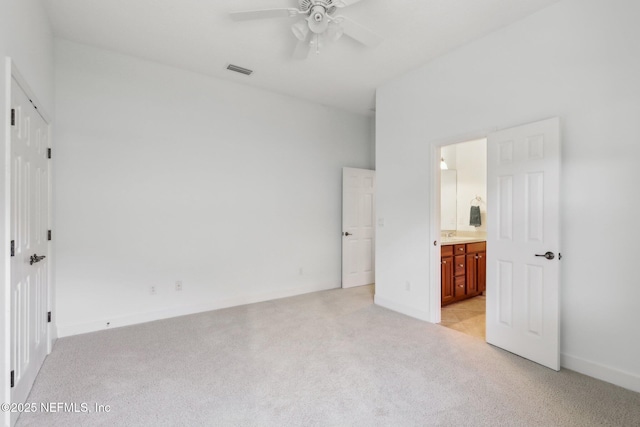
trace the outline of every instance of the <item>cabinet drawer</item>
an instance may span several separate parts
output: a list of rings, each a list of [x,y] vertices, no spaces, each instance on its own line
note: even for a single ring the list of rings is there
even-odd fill
[[[464,296],[465,294],[465,279],[464,275],[459,277],[455,277],[454,282],[454,296],[457,297]]]
[[[456,244],[458,245],[454,245],[454,252],[456,255],[460,255],[465,253],[465,244]]]
[[[464,276],[466,271],[466,256],[464,255],[458,255],[454,257],[455,262],[454,275],[456,276]]]
[[[466,247],[467,252],[482,252],[486,250],[486,242],[478,242],[476,243],[471,243],[467,244],[467,249]]]
[[[454,249],[453,245],[444,245],[446,246],[441,246],[441,255],[442,257],[449,256],[453,256],[454,250]]]

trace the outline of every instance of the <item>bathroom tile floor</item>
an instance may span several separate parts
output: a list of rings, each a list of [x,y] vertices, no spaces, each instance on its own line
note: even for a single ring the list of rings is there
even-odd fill
[[[441,325],[467,334],[483,340],[486,339],[485,331],[486,327],[486,297],[481,295],[470,299],[442,307],[441,312]]]

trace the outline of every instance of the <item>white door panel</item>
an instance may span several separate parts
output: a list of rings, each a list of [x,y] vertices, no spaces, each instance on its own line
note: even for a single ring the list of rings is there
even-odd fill
[[[350,168],[343,168],[343,243],[342,249],[343,255],[342,282],[343,288],[365,285],[374,283],[375,277],[375,171]]]
[[[487,226],[487,342],[505,349],[553,369],[559,370],[559,270],[560,233],[559,210],[560,145],[559,120],[555,118],[493,133],[488,137],[488,188],[489,212],[495,213]],[[542,257],[548,252],[555,254],[553,260]]]
[[[11,390],[11,401],[15,403],[24,402],[47,353],[48,345],[48,272],[49,186],[49,162],[47,156],[49,130],[47,125],[16,81],[12,79],[11,98],[11,107],[14,112],[14,123],[11,127],[11,210],[10,227],[12,246],[11,267],[11,370],[13,374],[13,386]],[[12,414],[12,425],[18,416]]]

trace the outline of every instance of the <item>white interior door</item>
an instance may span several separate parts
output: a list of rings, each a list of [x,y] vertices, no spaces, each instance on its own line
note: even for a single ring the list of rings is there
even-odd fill
[[[486,330],[487,342],[555,370],[560,370],[559,345],[559,326],[560,230],[559,209],[560,141],[559,119],[555,118],[489,134],[488,142],[488,199],[491,218],[487,225],[487,307]]]
[[[11,390],[11,401],[15,403],[24,402],[47,353],[48,343],[48,265],[49,193],[48,126],[17,82],[12,79],[11,96],[11,156],[10,160],[11,186],[11,201],[10,226],[12,253],[10,265],[11,271],[11,314],[11,367],[13,382]],[[12,413],[12,424],[16,421]]]
[[[342,284],[343,288],[373,284],[375,280],[375,171],[361,169],[343,168],[343,205]]]

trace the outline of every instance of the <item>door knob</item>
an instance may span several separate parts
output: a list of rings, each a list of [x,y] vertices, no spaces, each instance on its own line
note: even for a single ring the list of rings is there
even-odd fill
[[[344,236],[348,236],[352,235],[352,233],[346,232],[345,231]]]
[[[35,254],[30,257],[30,265],[32,265],[35,263],[39,262],[45,258],[47,257],[45,256],[38,256]]]
[[[547,259],[548,260],[552,260],[555,258],[555,254],[554,253],[549,251],[544,254],[537,254],[534,256],[539,257],[543,257]]]

